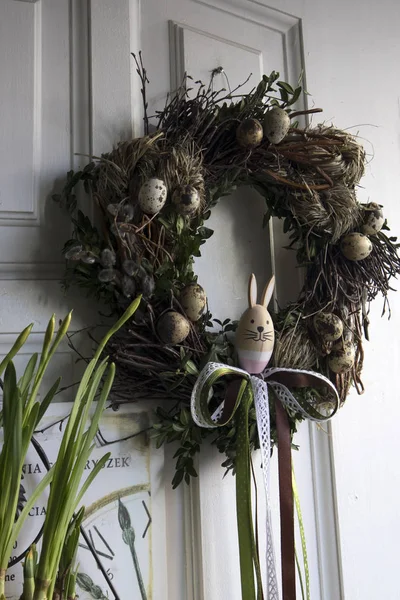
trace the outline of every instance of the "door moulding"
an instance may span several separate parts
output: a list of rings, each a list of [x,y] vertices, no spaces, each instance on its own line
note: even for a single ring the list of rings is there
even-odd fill
[[[202,525],[201,518],[199,478],[192,478],[189,486],[185,485],[183,497],[184,521],[185,545],[185,552],[187,568],[186,571],[186,596],[187,600],[204,600],[203,571],[203,562],[201,536],[201,531]]]

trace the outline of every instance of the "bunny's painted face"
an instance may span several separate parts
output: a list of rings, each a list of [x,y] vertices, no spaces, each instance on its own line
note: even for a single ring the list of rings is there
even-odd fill
[[[247,309],[241,318],[240,323],[241,334],[244,339],[254,342],[263,344],[267,342],[273,342],[274,336],[274,332],[271,317],[265,317],[265,310],[257,311],[257,305],[253,308]],[[264,309],[260,305],[259,308]]]
[[[251,275],[249,282],[249,307],[243,314],[240,320],[236,333],[235,344],[238,355],[240,366],[251,374],[257,374],[262,372],[267,365],[272,355],[275,340],[273,323],[267,307],[272,295],[274,287],[274,277],[264,289],[261,304],[257,304],[257,287],[254,275]]]

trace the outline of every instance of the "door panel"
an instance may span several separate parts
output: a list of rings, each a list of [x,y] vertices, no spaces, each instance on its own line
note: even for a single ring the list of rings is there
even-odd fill
[[[65,220],[56,207],[41,200],[50,196],[56,180],[66,165],[70,164],[72,147],[71,130],[70,63],[69,43],[70,31],[69,26],[70,20],[68,4],[61,0],[33,3],[5,0],[0,6],[0,73],[2,84],[0,104],[1,137],[0,146],[0,225],[1,229],[0,248],[1,256],[0,275],[1,279],[27,278],[33,272],[44,277],[50,277],[61,272],[59,253],[51,251],[59,246],[59,235],[68,235]],[[14,243],[17,236],[20,243]]]

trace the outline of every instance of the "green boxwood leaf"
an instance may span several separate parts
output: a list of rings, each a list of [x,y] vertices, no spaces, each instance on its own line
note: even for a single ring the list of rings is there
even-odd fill
[[[173,489],[176,489],[182,481],[184,476],[184,470],[182,469],[178,470],[177,470],[172,480],[172,485]]]
[[[208,239],[214,234],[214,230],[211,229],[203,226],[201,227],[199,227],[197,231],[198,233],[204,240]]]
[[[180,214],[177,218],[176,223],[176,230],[179,236],[180,235],[181,235],[184,228],[185,223],[183,218]]]
[[[188,360],[185,365],[185,370],[188,374],[196,376],[199,374],[199,371],[197,367],[193,361],[192,360]]]
[[[295,103],[299,98],[301,94],[303,88],[299,87],[294,91],[294,93],[291,99],[290,100],[289,105],[291,105]]]
[[[190,476],[194,477],[198,477],[198,475],[195,469],[192,465],[188,466],[187,465],[186,471]]]
[[[291,85],[283,81],[279,81],[276,85],[282,90],[284,90],[286,93],[291,95],[294,94],[294,91]]]
[[[186,426],[189,424],[190,420],[189,414],[188,411],[182,408],[180,414],[180,421],[182,424],[182,425]]]

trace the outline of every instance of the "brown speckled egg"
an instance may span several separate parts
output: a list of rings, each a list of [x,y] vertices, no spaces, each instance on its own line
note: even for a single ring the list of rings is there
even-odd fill
[[[355,261],[359,261],[367,258],[372,251],[373,247],[371,242],[368,237],[361,233],[355,232],[346,235],[342,238],[340,244],[340,248],[342,253],[348,260]]]
[[[253,148],[259,145],[263,138],[263,128],[260,122],[257,119],[249,118],[242,121],[238,127],[236,131],[236,138],[239,145],[244,148]]]
[[[276,144],[280,143],[286,136],[290,127],[290,118],[287,112],[283,109],[279,107],[274,107],[265,114],[264,121],[264,134],[271,143]]]
[[[180,297],[180,301],[186,315],[192,322],[196,322],[200,318],[204,311],[207,300],[205,290],[198,284],[191,284],[182,289]]]
[[[139,191],[139,205],[144,214],[153,215],[162,209],[166,202],[167,198],[167,189],[163,180],[153,177],[144,182]]]
[[[351,339],[343,342],[339,342],[333,346],[332,351],[329,357],[328,364],[331,371],[338,374],[342,374],[348,372],[353,367],[355,360],[355,347]]]
[[[185,216],[193,216],[199,208],[200,204],[200,196],[196,188],[190,185],[185,185],[187,186],[182,186],[174,190],[172,197],[172,201],[174,204],[178,213]]]
[[[190,325],[188,320],[181,314],[175,311],[171,310],[161,315],[157,323],[157,332],[161,340],[166,344],[171,344],[173,345],[178,344],[184,341],[190,332]]]
[[[314,327],[321,340],[325,342],[332,342],[338,340],[342,336],[343,332],[343,323],[340,318],[336,315],[332,313],[318,313],[314,318]]]
[[[371,203],[363,205],[364,215],[364,221],[361,227],[361,231],[365,234],[370,235],[374,235],[380,231],[385,221],[382,208],[379,204],[375,203]]]

